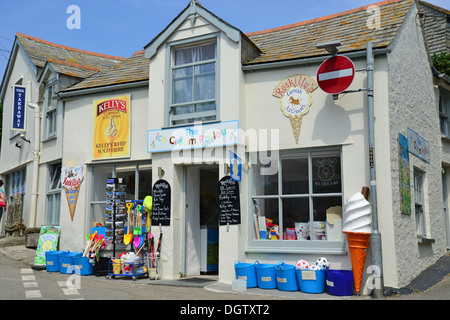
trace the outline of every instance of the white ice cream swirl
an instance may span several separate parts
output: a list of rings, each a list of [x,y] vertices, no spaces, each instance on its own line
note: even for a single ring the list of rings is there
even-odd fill
[[[343,231],[358,232],[364,232],[371,233],[371,204],[366,200],[362,194],[358,192],[347,199],[344,209],[344,222]]]

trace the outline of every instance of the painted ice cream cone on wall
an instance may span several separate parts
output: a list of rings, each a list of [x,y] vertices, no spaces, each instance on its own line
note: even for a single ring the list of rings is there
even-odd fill
[[[71,220],[73,221],[76,207],[79,195],[80,186],[84,178],[83,173],[83,167],[80,165],[76,165],[71,160],[65,165],[67,166],[62,167],[61,174],[61,184],[65,191],[66,197],[68,203]],[[69,166],[71,161],[74,165]]]
[[[110,97],[94,101],[94,119],[93,142],[93,160],[130,157],[130,95],[122,95],[120,96]]]
[[[346,235],[352,266],[355,287],[355,291],[359,294],[361,287],[361,282],[364,270],[366,256],[370,241],[371,233],[371,205],[361,193],[356,193],[346,200],[344,212],[344,224],[342,232]]]
[[[299,140],[303,116],[308,113],[309,110],[312,103],[312,97],[311,92],[315,90],[318,86],[314,79],[305,75],[293,75],[284,79],[277,85],[272,94],[276,97],[280,98],[281,109],[284,115],[289,118],[296,143],[298,144]]]

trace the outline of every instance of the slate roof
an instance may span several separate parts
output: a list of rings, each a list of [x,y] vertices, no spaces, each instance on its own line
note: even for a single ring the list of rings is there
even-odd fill
[[[73,48],[53,43],[27,35],[20,33],[16,34],[17,39],[21,44],[32,62],[37,66],[43,68],[47,62],[49,63],[56,72],[79,78],[85,78],[101,70],[112,66],[122,62],[125,58],[97,53],[87,51]]]
[[[415,0],[389,0],[373,4],[380,8],[380,28],[368,28],[367,21],[375,13],[366,9],[370,6],[366,6],[332,15],[293,24],[277,28],[246,34],[250,39],[263,53],[258,57],[245,64],[254,64],[280,61],[293,59],[297,59],[328,54],[325,50],[316,48],[315,44],[339,40],[343,43],[339,48],[339,52],[347,52],[365,50],[367,41],[372,41],[373,49],[387,47],[396,35],[412,5]]]
[[[147,80],[149,79],[149,59],[145,58],[144,51],[138,51],[129,58],[116,65],[91,75],[91,76],[82,81],[63,90],[64,92],[81,89],[111,85],[116,84]]]

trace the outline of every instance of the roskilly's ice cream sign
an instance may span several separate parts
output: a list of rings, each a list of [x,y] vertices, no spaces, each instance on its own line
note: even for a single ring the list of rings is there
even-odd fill
[[[318,86],[315,80],[306,75],[300,74],[295,74],[284,79],[274,88],[272,95],[280,99],[281,109],[284,115],[290,119],[291,125],[296,143],[298,144],[303,116],[308,112],[312,103],[312,96],[311,94]]]
[[[62,167],[61,172],[61,184],[65,191],[66,197],[68,203],[71,220],[73,221],[78,198],[81,184],[84,179],[83,173],[83,169],[82,165],[77,165],[70,159],[66,164],[66,165]]]

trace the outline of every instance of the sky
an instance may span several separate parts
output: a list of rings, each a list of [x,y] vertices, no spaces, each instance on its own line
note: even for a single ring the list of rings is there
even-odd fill
[[[129,58],[133,53],[140,51],[174,19],[189,4],[190,0],[22,0],[18,1],[8,0],[0,0],[0,82],[6,69],[15,34],[18,32],[59,44],[79,49]],[[375,3],[378,0],[281,0],[198,0],[202,5],[214,14],[245,33],[269,29],[336,13]],[[428,2],[444,8],[450,9],[449,0],[428,0]],[[73,5],[77,6],[74,11]]]

